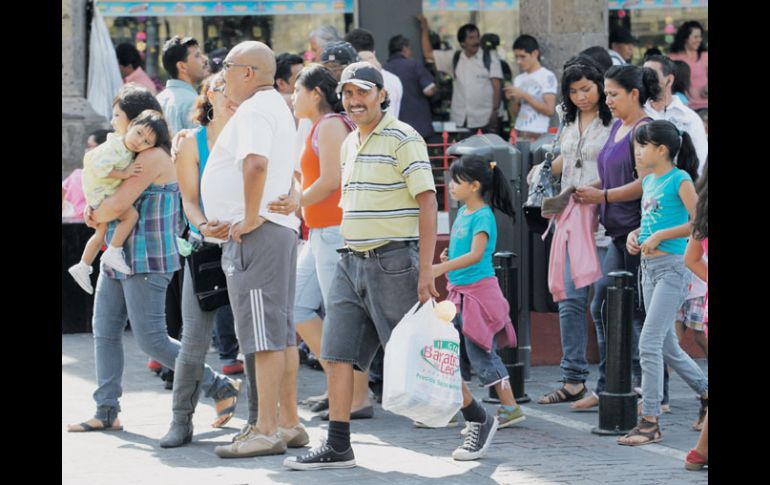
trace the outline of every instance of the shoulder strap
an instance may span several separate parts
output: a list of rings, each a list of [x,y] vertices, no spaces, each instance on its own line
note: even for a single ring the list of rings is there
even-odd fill
[[[456,68],[460,58],[461,50],[456,50],[453,56],[452,64],[453,68],[453,77],[455,74]]]
[[[209,155],[209,151],[207,137],[207,131],[205,126],[201,126],[196,132],[196,136],[198,149],[199,159],[199,172],[201,179]]]
[[[349,132],[354,130],[355,126],[352,121],[348,118],[346,114],[342,113],[326,113],[316,124],[312,129],[311,138],[311,145],[314,152],[316,156],[320,156],[318,144],[318,126],[326,119],[332,118],[336,117],[341,119],[345,124]]]
[[[483,62],[485,67],[488,72],[490,72],[491,61],[491,57],[490,50],[486,49],[483,49]]]

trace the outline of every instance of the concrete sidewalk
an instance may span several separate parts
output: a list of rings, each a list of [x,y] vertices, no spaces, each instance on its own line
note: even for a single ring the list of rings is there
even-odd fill
[[[171,391],[164,391],[161,380],[150,374],[146,367],[147,358],[138,348],[130,331],[124,334],[125,361],[121,421],[125,428],[123,432],[66,433],[66,424],[85,420],[93,415],[94,405],[91,395],[95,388],[92,334],[62,334],[62,484],[114,485],[125,484],[192,485],[286,483],[296,484],[371,483],[512,484],[593,484],[597,483],[650,484],[707,484],[708,472],[687,472],[683,466],[684,456],[697,440],[699,434],[689,429],[700,408],[694,394],[676,374],[671,377],[671,414],[664,414],[661,421],[664,439],[661,443],[637,447],[618,446],[614,437],[602,437],[589,432],[598,422],[597,411],[571,412],[567,404],[539,405],[533,402],[523,405],[527,418],[522,424],[498,431],[486,456],[475,462],[458,462],[451,459],[451,452],[462,443],[460,427],[432,430],[414,428],[408,419],[384,411],[375,404],[375,418],[351,423],[352,440],[358,468],[309,472],[290,471],[281,466],[285,456],[301,454],[303,450],[290,450],[283,456],[224,460],[213,454],[214,445],[226,444],[247,418],[245,392],[234,417],[224,430],[209,427],[215,416],[212,401],[202,397],[194,417],[195,435],[192,445],[168,450],[158,447],[158,440],[167,430],[171,416]],[[557,387],[560,374],[557,366],[533,367],[525,391],[535,401],[539,395]],[[301,366],[298,388],[300,400],[324,391],[324,374]],[[325,437],[327,423],[302,406],[299,413],[310,434],[312,446]],[[216,353],[210,351],[206,361],[217,370],[221,368]],[[596,366],[590,366],[589,388],[596,383]],[[479,399],[487,395],[475,382],[471,387]],[[697,361],[704,369],[706,361]],[[484,405],[493,412],[493,405]]]

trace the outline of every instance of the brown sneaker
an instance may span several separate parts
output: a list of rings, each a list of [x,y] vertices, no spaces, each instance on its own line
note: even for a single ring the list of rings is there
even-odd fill
[[[309,442],[309,437],[304,426],[299,422],[297,425],[291,428],[285,428],[279,427],[279,433],[288,448],[298,448],[306,446]]]
[[[280,433],[269,436],[259,433],[256,428],[252,426],[247,435],[240,439],[228,445],[217,446],[214,451],[220,458],[235,458],[282,454],[286,452],[287,447],[282,438]]]

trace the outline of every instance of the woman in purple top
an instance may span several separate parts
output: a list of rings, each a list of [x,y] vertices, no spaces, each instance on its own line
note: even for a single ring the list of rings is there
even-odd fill
[[[600,221],[612,239],[602,263],[603,279],[596,283],[592,309],[605,300],[605,292],[610,283],[608,276],[611,271],[624,270],[631,272],[637,280],[641,257],[630,255],[626,248],[626,239],[629,233],[638,228],[641,220],[642,179],[647,173],[637,173],[634,157],[633,131],[638,126],[652,120],[645,113],[643,107],[648,99],[657,100],[661,94],[656,71],[631,65],[611,67],[605,74],[605,85],[606,102],[616,120],[613,124],[607,142],[600,152],[597,159],[599,178],[594,183],[578,188],[574,196],[577,203],[600,204]],[[641,369],[639,361],[638,341],[645,315],[639,299],[638,285],[636,285],[633,319],[632,365],[634,388],[641,387]]]

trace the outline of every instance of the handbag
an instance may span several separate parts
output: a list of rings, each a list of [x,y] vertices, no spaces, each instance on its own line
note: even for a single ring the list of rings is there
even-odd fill
[[[558,179],[552,175],[551,165],[556,156],[559,147],[559,140],[563,126],[561,125],[559,131],[551,144],[551,150],[546,152],[544,161],[533,176],[533,180],[529,187],[527,200],[523,205],[523,211],[529,227],[534,233],[543,234],[547,229],[549,221],[543,217],[541,212],[544,199],[554,197],[560,193],[560,187]]]
[[[222,250],[220,245],[205,243],[189,255],[187,259],[194,293],[197,297],[200,308],[204,311],[211,311],[229,304],[229,300],[226,277],[221,267]]]

